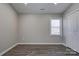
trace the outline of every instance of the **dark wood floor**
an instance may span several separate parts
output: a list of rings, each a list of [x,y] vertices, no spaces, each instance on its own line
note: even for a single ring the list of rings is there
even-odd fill
[[[18,45],[3,55],[4,56],[78,56],[79,54],[71,49],[66,47],[62,45]]]

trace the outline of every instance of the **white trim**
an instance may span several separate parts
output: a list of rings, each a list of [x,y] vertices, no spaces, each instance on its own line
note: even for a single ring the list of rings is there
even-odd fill
[[[63,43],[17,43],[17,45],[21,44],[25,45],[23,44],[34,45],[63,45]]]
[[[68,46],[64,43],[63,45],[66,47],[68,47],[75,51],[79,53],[79,51],[78,51],[75,49],[69,46]]]
[[[67,47],[65,43],[62,44]]]
[[[1,56],[10,50],[17,45],[19,45],[17,43],[12,46],[1,53],[0,52],[0,56]]]

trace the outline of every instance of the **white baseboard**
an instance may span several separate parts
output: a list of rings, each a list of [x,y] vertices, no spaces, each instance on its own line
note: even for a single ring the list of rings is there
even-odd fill
[[[25,45],[23,44],[32,45],[63,45],[63,43],[17,43],[17,46],[19,44],[23,45],[21,44]]]
[[[67,44],[63,44],[64,46],[69,48],[79,53],[79,51],[78,51],[75,49],[66,45]]]
[[[67,47],[65,43],[61,44],[65,46]]]
[[[17,45],[17,43],[12,46],[1,53],[0,52],[0,56],[1,56],[10,50]]]

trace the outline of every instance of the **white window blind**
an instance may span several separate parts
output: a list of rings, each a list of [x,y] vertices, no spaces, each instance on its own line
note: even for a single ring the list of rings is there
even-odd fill
[[[56,19],[52,19],[51,22],[51,35],[60,35],[60,20]]]

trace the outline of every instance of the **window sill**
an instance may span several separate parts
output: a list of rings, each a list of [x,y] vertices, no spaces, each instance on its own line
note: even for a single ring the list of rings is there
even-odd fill
[[[49,36],[56,37],[62,37],[62,35],[51,35]]]

